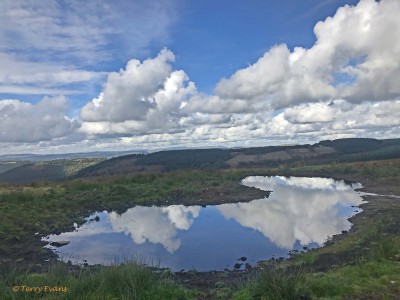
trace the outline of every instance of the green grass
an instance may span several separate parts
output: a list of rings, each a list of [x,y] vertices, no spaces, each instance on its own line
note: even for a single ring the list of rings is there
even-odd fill
[[[310,289],[315,297],[334,297],[341,298],[345,296],[368,295],[379,294],[381,298],[388,297],[392,300],[394,293],[400,292],[399,286],[400,280],[400,237],[396,236],[384,237],[374,243],[373,247],[351,265],[342,266],[326,273],[308,275]]]
[[[326,273],[312,274],[308,274],[308,278],[309,289],[314,298],[334,298],[341,299],[345,297],[379,294],[379,299],[386,297],[390,299],[399,292],[400,272],[400,263],[391,261],[372,261],[350,266],[345,266]]]
[[[262,272],[241,286],[239,284],[239,290],[235,293],[233,298],[237,300],[266,299],[267,300],[296,299],[300,299],[305,296],[307,292],[304,287],[303,282],[303,275],[301,270],[287,271],[280,268],[274,268]]]
[[[46,299],[88,299],[103,300],[116,299],[194,299],[197,294],[195,290],[189,290],[178,285],[174,282],[171,273],[166,271],[158,274],[133,262],[130,262],[123,265],[117,266],[102,267],[95,269],[83,269],[71,272],[66,265],[60,263],[53,266],[48,272],[42,273],[29,273],[21,275],[14,272],[7,275],[0,283],[0,299],[35,299],[39,298]],[[67,291],[55,292],[45,291],[44,286],[53,287],[60,287],[67,288]],[[42,291],[38,293],[28,292],[24,291],[27,287],[43,287]],[[12,288],[16,286],[20,288],[16,293]]]
[[[318,253],[315,252],[317,251],[307,251],[309,252],[302,253],[298,253],[291,255],[291,260],[289,261],[289,265],[296,265],[300,266],[305,265],[309,265],[315,263],[316,260],[317,262],[318,257]],[[286,261],[285,261],[281,263],[281,265],[285,265]]]
[[[400,237],[396,236],[387,236],[374,243],[372,248],[350,264],[333,267],[326,272],[320,272],[314,273],[313,271],[301,266],[296,266],[299,261],[297,257],[294,261],[267,267],[267,269],[248,281],[240,285],[233,298],[240,300],[255,299],[298,299],[302,297],[314,299],[340,299],[360,296],[375,295],[377,299],[394,299],[400,292]],[[304,264],[314,263],[314,260],[309,262],[306,257]],[[307,256],[307,253],[297,255],[300,256]]]

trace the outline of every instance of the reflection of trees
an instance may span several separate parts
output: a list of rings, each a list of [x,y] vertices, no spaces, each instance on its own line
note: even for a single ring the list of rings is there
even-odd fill
[[[294,177],[290,178],[280,177],[249,177],[243,180],[243,184],[265,190],[273,190],[268,199],[256,200],[249,203],[228,204],[220,205],[219,209],[225,217],[234,219],[243,226],[258,230],[279,246],[290,249],[298,239],[302,245],[315,242],[321,245],[327,238],[349,228],[351,224],[345,219],[338,216],[338,205],[358,205],[363,200],[354,192],[352,187],[342,182],[324,178],[308,178]]]

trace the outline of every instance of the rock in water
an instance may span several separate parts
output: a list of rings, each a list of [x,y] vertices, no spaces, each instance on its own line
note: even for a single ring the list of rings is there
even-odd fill
[[[56,242],[51,242],[50,244],[51,246],[60,247],[67,245],[71,242],[69,241],[54,241]]]

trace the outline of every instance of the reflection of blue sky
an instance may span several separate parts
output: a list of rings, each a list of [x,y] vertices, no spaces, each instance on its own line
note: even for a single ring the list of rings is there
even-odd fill
[[[97,214],[100,218],[100,222],[90,221],[73,232],[69,232],[56,236],[50,236],[51,241],[67,240],[72,242],[68,245],[57,249],[61,257],[72,261],[87,259],[90,264],[118,262],[131,257],[147,262],[151,261],[156,264],[176,270],[194,268],[198,270],[222,269],[226,267],[232,267],[239,257],[244,256],[249,257],[251,263],[265,258],[284,256],[289,249],[301,249],[302,245],[320,246],[328,237],[349,229],[351,224],[345,219],[355,211],[350,205],[359,205],[362,200],[353,187],[341,181],[323,178],[248,177],[241,183],[264,190],[272,190],[270,197],[245,203],[226,204],[208,207],[175,205],[164,207],[133,207],[122,214],[102,212]]]

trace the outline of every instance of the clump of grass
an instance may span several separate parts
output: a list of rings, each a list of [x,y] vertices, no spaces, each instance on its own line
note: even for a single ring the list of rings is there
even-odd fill
[[[307,274],[311,294],[315,297],[347,297],[359,295],[376,295],[376,298],[391,299],[400,292],[399,284],[400,280],[400,238],[392,236],[382,236],[380,239],[372,243],[372,247],[357,260],[354,264],[340,267],[325,273]]]
[[[176,284],[173,280],[170,272],[165,272],[157,273],[145,267],[139,265],[133,262],[129,262],[123,265],[94,268],[71,272],[66,264],[58,263],[45,273],[35,273],[20,275],[15,273],[11,273],[4,278],[0,283],[0,295],[1,299],[35,299],[39,297],[45,299],[136,299],[194,299],[197,293],[192,290],[188,290]],[[51,293],[43,291],[37,294],[20,291],[16,292],[12,291],[12,286],[20,286],[41,287],[45,286],[56,287],[68,287],[68,292]]]
[[[399,259],[400,261],[400,238],[399,238],[380,237],[382,238],[377,242],[373,242],[373,247],[371,253],[372,259],[376,261],[393,260]]]
[[[329,299],[338,299],[372,295],[378,299],[395,299],[400,293],[400,236],[383,236],[378,240],[373,242],[366,252],[352,263],[345,265],[337,266],[326,272],[313,273],[312,269],[304,269],[298,268],[292,271],[298,264],[302,265],[313,264],[318,257],[316,253],[310,252],[296,255],[294,261],[287,261],[286,270],[282,268],[276,268],[265,271],[239,286],[238,291],[234,294],[235,298],[240,300],[251,299]]]
[[[369,261],[350,266],[345,266],[326,273],[309,274],[308,277],[309,286],[312,296],[316,298],[338,298],[365,295],[381,295],[376,299],[386,299],[395,299],[392,297],[400,291],[398,285],[400,278],[399,272],[400,268],[400,264],[387,261],[381,262],[373,261]]]
[[[299,269],[288,271],[281,268],[277,268],[273,269],[267,270],[261,272],[256,276],[241,286],[241,288],[238,292],[234,294],[234,299],[240,300],[255,299],[269,299],[273,300],[286,299],[300,299],[306,297],[307,290],[306,292],[304,281],[303,271]]]
[[[309,265],[314,263],[318,258],[318,254],[314,251],[307,251],[309,252],[301,253],[300,253],[292,255],[294,265]]]

